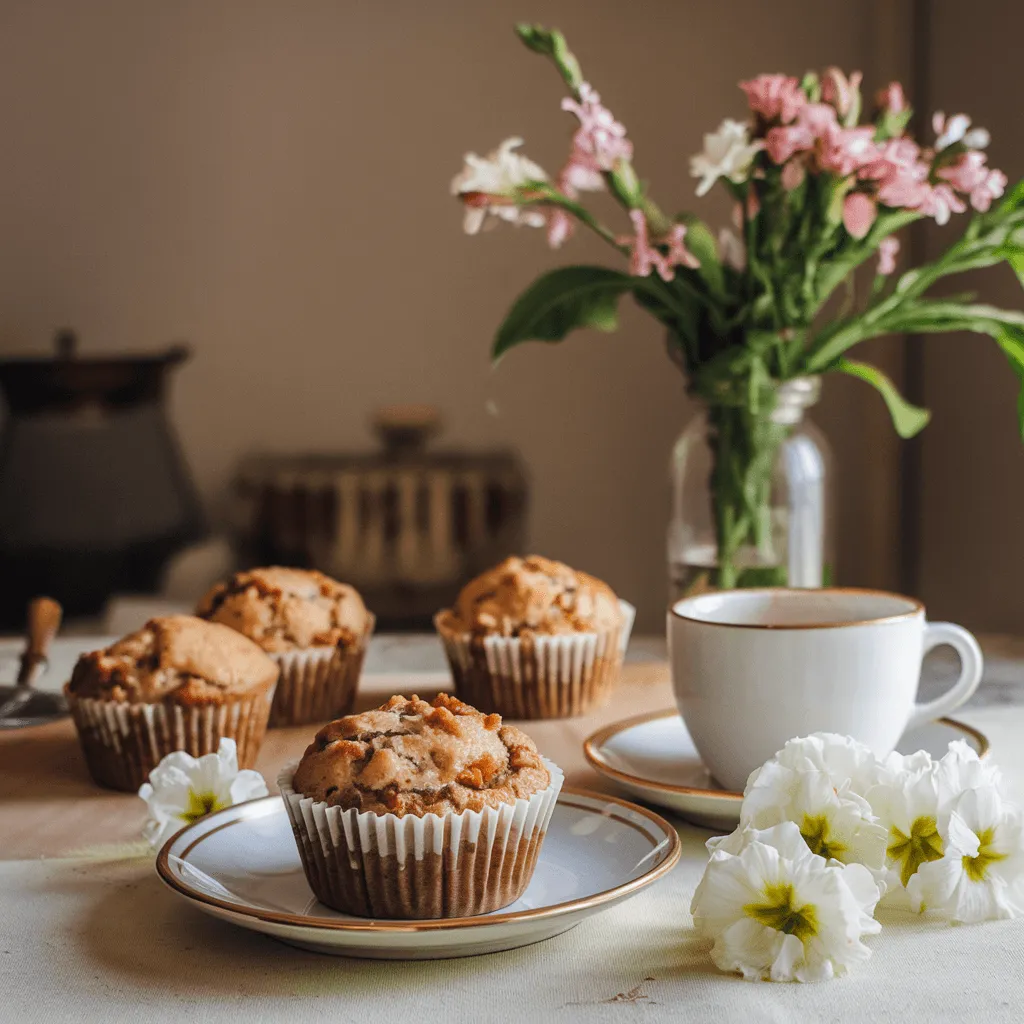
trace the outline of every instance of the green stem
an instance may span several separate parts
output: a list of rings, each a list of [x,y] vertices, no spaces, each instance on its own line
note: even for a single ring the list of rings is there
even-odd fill
[[[617,236],[608,228],[600,222],[581,204],[572,200],[549,186],[545,185],[543,196],[539,198],[521,199],[517,204],[521,206],[557,206],[571,213],[582,223],[622,254],[629,254],[629,247],[620,243]],[[536,190],[536,185],[529,185],[530,190]]]
[[[713,405],[708,409],[709,437],[713,464],[710,482],[716,531],[717,561],[716,585],[724,590],[766,581],[786,583],[788,566],[765,564],[771,542],[771,495],[773,472],[781,444],[789,434],[789,427],[772,421],[774,400],[759,402],[756,409],[751,405]]]

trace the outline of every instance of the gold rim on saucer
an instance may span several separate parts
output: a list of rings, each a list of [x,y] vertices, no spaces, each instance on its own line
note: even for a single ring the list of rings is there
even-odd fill
[[[742,801],[742,793],[720,789],[679,785],[661,782],[622,771],[609,765],[601,753],[601,748],[613,737],[629,729],[657,720],[679,716],[679,711],[675,708],[643,714],[618,721],[595,732],[584,741],[583,750],[586,759],[591,766],[602,775],[634,786],[682,795],[708,796],[717,799]],[[970,737],[977,743],[979,759],[986,757],[990,750],[990,742],[983,733],[971,726],[949,717],[943,717],[935,720]]]
[[[266,910],[234,903],[201,893],[184,885],[170,870],[170,849],[185,833],[196,828],[202,822],[186,826],[167,841],[157,855],[156,866],[160,878],[171,888],[186,898],[237,915],[271,923],[334,931],[408,933],[494,925],[554,917],[597,906],[627,895],[656,881],[674,868],[681,855],[681,843],[675,828],[659,815],[643,807],[615,796],[570,786],[563,786],[557,803],[594,813],[601,813],[590,807],[563,798],[574,795],[606,804],[615,804],[649,820],[668,844],[668,853],[663,861],[637,878],[589,896],[549,906],[520,911],[488,914],[470,917],[404,922],[368,920],[339,920]],[[181,860],[208,837],[245,821],[260,818],[284,809],[280,796],[274,795],[240,803],[210,816],[228,819],[195,839],[176,859]],[[662,845],[637,825],[620,815],[609,814],[615,821],[635,829],[651,841],[653,850]]]

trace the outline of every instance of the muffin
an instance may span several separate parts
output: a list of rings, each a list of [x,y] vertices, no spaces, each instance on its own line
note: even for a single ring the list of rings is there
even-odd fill
[[[81,655],[64,690],[89,771],[98,784],[116,789],[136,792],[160,760],[172,751],[183,750],[195,757],[217,751],[222,737],[236,741],[239,766],[252,767],[265,733],[278,672],[277,664],[251,641],[231,629],[189,616],[179,615],[155,619],[105,649]]]
[[[317,571],[277,567],[269,567],[240,572],[216,586],[201,600],[197,613],[200,617],[229,626],[258,644],[281,668],[270,720],[271,727],[326,722],[351,710],[374,619],[356,590]]]
[[[617,598],[609,586],[598,579],[556,561],[537,556],[509,558],[463,587],[453,608],[441,612],[434,618],[451,668],[457,696],[482,708],[516,719],[560,718],[579,715],[606,701],[619,674],[635,610]]]
[[[432,702],[396,695],[378,709],[338,719],[320,730],[300,761],[284,769],[278,779],[309,884],[320,902],[343,912],[365,917],[396,919],[455,918],[489,913],[515,901],[527,887],[562,784],[562,772],[539,754],[533,741],[518,729],[443,693]]]

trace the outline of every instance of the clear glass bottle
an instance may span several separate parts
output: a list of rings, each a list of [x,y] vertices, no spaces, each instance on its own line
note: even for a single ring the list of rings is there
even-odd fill
[[[832,583],[831,455],[823,433],[805,417],[805,411],[816,403],[820,394],[820,378],[803,376],[777,385],[773,411],[768,414],[772,422],[787,429],[774,458],[767,522],[759,543],[741,546],[736,557],[740,586],[782,585],[813,588]],[[667,542],[670,600],[676,599],[714,586],[718,555],[711,483],[714,456],[708,439],[709,423],[706,408],[692,419],[675,444],[670,462],[671,508]]]

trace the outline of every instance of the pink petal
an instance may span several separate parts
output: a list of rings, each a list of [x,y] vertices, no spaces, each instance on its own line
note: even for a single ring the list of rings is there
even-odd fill
[[[870,197],[863,193],[852,193],[845,198],[843,209],[843,222],[849,234],[856,239],[861,239],[866,236],[877,215],[877,208],[875,203]]]

